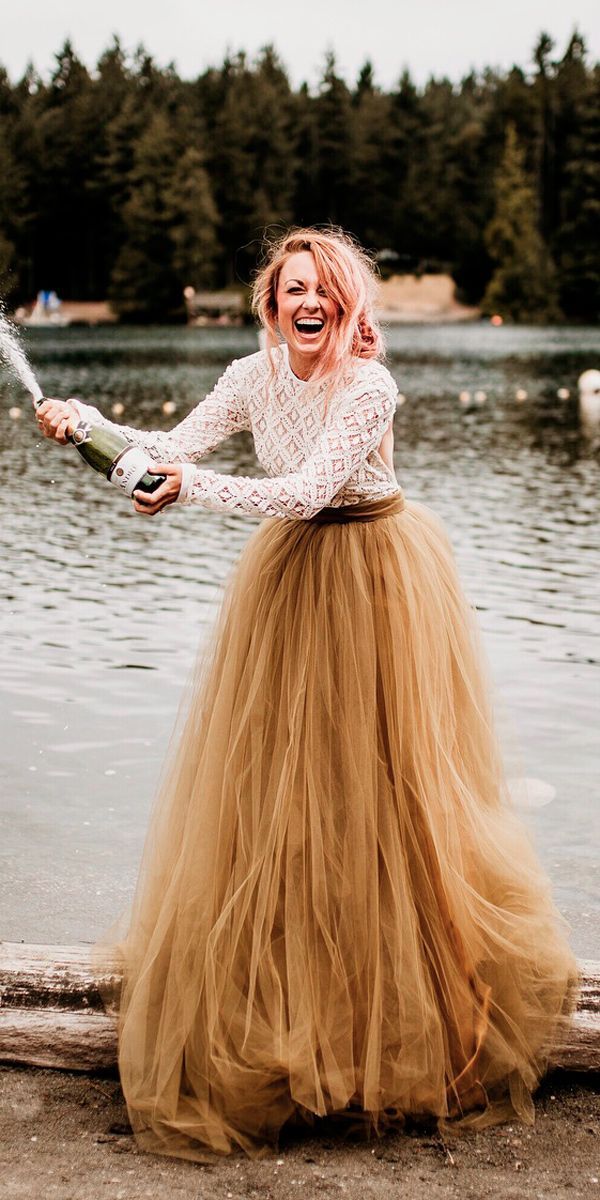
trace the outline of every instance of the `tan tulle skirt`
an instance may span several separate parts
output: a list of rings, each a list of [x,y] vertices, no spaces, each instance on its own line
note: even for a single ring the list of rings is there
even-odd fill
[[[120,1079],[140,1148],[190,1158],[240,1149],[255,1157],[276,1148],[281,1130],[333,1113],[373,1134],[404,1125],[406,1114],[436,1117],[439,1129],[461,1130],[515,1118],[534,1121],[533,1092],[569,1022],[578,994],[577,964],[529,834],[515,810],[505,781],[475,613],[462,591],[445,526],[429,508],[398,495],[344,509],[325,509],[312,520],[265,519],[251,536],[232,571],[213,632],[202,649],[151,818],[138,884],[125,934],[112,932],[95,948],[104,954],[109,941],[125,975],[117,1012]]]

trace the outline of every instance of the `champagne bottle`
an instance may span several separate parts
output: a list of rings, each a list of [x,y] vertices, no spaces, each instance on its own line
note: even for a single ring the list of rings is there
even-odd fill
[[[150,474],[147,468],[150,464],[148,456],[144,450],[131,444],[124,436],[99,424],[91,424],[81,419],[74,430],[67,436],[87,464],[95,470],[104,475],[115,486],[130,496],[135,489],[148,493],[156,491],[165,480],[166,476]],[[44,402],[46,398],[42,397],[34,403],[36,408]]]

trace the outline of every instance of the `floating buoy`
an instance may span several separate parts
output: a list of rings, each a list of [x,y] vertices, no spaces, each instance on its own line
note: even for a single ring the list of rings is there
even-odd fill
[[[166,400],[162,406],[162,410],[164,414],[169,415],[173,414],[176,410],[176,403],[171,400]]]
[[[18,406],[14,406],[9,408],[8,412],[11,419],[16,420],[20,419],[22,415],[22,410]]]
[[[466,406],[471,403],[471,394],[468,390],[464,390],[459,393],[459,401],[461,405]]]
[[[486,392],[482,390],[479,390],[474,393],[474,400],[477,405],[481,405],[484,404],[487,398]]]
[[[111,410],[112,414],[116,416],[120,416],[124,411],[124,405],[120,402],[116,402],[112,405]]]
[[[528,394],[525,389],[519,388],[515,394],[515,398],[518,402],[522,402],[528,399]]]
[[[557,390],[557,397],[562,400],[566,400],[570,398],[570,389],[562,387]]]
[[[490,319],[491,325],[498,327],[503,325],[503,317],[499,314],[494,314]]]
[[[534,809],[543,807],[553,801],[556,796],[556,787],[544,780],[533,777],[515,777],[507,781],[511,796],[516,806],[523,809]]]
[[[595,429],[600,423],[600,370],[590,369],[583,372],[578,380],[579,396],[579,410],[583,423]]]

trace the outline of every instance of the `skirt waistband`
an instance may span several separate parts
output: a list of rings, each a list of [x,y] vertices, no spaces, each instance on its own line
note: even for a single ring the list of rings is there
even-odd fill
[[[405,506],[404,493],[400,491],[389,496],[361,501],[355,504],[339,506],[324,507],[311,517],[308,521],[316,524],[337,523],[346,523],[354,521],[372,521],[376,519],[391,516],[402,511]]]

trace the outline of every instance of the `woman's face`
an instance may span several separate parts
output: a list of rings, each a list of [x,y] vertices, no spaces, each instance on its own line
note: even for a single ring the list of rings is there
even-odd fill
[[[317,357],[324,347],[330,330],[336,319],[336,306],[334,301],[327,295],[318,275],[315,259],[311,251],[301,251],[290,255],[285,261],[280,272],[276,294],[277,320],[281,334],[288,346],[292,368],[297,373],[306,376],[310,373]]]

